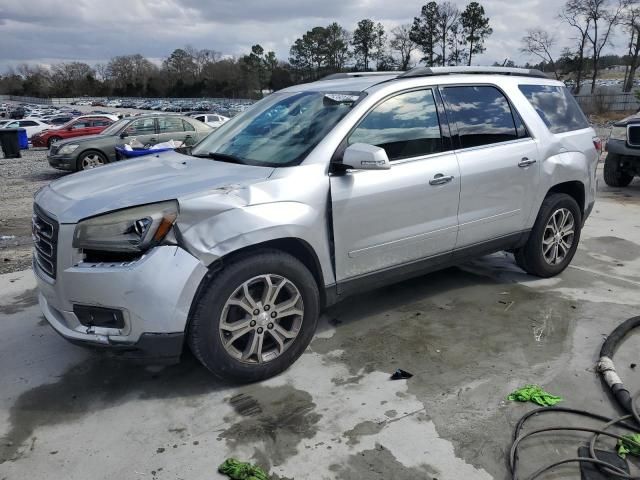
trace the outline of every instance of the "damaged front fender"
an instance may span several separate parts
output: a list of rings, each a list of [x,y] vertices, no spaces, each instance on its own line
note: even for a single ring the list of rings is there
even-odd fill
[[[217,188],[206,194],[179,199],[180,211],[176,225],[178,239],[181,246],[207,266],[233,252],[269,241],[283,239],[298,239],[307,243],[313,250],[320,266],[325,285],[334,284],[334,276],[329,249],[328,219],[326,212],[328,189],[320,182],[301,196],[291,196],[291,179],[281,178],[246,186],[232,185]],[[288,198],[301,198],[305,201],[284,200]]]

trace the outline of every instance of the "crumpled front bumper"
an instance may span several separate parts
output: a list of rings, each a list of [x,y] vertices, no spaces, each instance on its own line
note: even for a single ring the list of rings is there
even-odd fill
[[[131,262],[88,263],[73,260],[80,257],[78,251],[72,248],[71,242],[74,226],[62,224],[60,228],[58,245],[57,278],[51,278],[33,261],[39,290],[39,302],[46,319],[59,334],[73,343],[87,346],[102,347],[133,353],[137,356],[150,356],[156,358],[178,358],[182,350],[184,334],[191,305],[207,269],[200,261],[178,246],[162,246],[154,248],[139,259]],[[96,306],[121,310],[124,318],[123,329],[82,325],[73,311],[74,305]]]

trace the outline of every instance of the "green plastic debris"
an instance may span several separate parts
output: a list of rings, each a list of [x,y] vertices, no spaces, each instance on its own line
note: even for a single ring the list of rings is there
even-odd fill
[[[626,455],[629,454],[633,455],[640,456],[640,434],[636,433],[636,434],[623,435],[623,440],[618,440],[617,448],[618,454],[622,459],[626,458]]]
[[[553,395],[545,391],[539,385],[525,385],[525,386],[514,391],[507,398],[511,401],[525,402],[530,401],[542,406],[551,406],[555,405],[563,400],[561,397]]]
[[[269,480],[268,475],[259,467],[246,462],[242,462],[233,458],[229,458],[219,466],[218,471],[223,474],[234,480]]]

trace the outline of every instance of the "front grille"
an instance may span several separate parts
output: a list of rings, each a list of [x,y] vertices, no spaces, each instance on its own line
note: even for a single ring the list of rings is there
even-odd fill
[[[52,278],[56,279],[57,242],[58,244],[58,223],[48,215],[43,212],[41,208],[34,204],[34,211],[32,219],[32,236],[35,249],[35,259],[41,270]]]
[[[627,135],[628,136],[627,141],[628,145],[635,147],[640,147],[640,125],[629,125]]]

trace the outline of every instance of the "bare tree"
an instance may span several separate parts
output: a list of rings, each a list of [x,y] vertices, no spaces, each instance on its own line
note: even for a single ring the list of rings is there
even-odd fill
[[[397,52],[400,58],[399,61],[399,66],[400,70],[407,70],[411,63],[411,54],[417,49],[417,45],[411,38],[411,24],[405,24],[396,27],[391,30],[392,37],[390,41],[390,46],[393,51]]]
[[[566,14],[573,17],[570,21],[582,25],[587,42],[592,52],[591,56],[593,64],[591,87],[591,92],[594,94],[599,67],[599,61],[603,48],[610,43],[610,36],[615,26],[619,24],[626,7],[630,4],[630,0],[569,0],[565,6]]]
[[[626,30],[630,35],[628,47],[628,52],[629,64],[625,73],[625,79],[623,87],[623,92],[628,92],[632,91],[635,74],[639,64],[640,48],[640,7],[634,6],[627,11],[624,16],[622,22]]]
[[[446,54],[447,47],[450,43],[450,37],[452,33],[453,26],[457,24],[460,14],[458,8],[453,4],[447,1],[445,1],[438,6],[439,14],[437,20],[440,47],[441,51],[440,56],[441,63],[444,67],[447,63],[447,52]]]
[[[591,24],[591,19],[581,15],[581,3],[585,0],[569,0],[561,10],[560,17],[563,21],[578,31],[578,36],[574,39],[577,43],[577,47],[575,53],[576,57],[575,68],[575,86],[573,90],[574,95],[580,93],[582,81],[582,77],[585,69],[585,49],[587,45],[587,37]]]
[[[543,29],[532,29],[527,31],[527,35],[522,38],[522,45],[521,52],[533,55],[539,58],[544,62],[549,64],[553,71],[556,79],[560,78],[556,68],[556,63],[553,57],[552,52],[556,44],[556,38]]]

